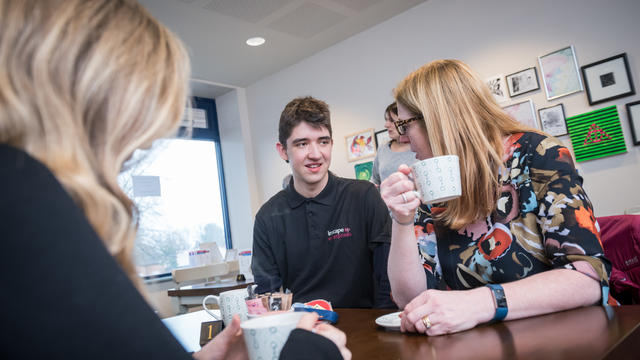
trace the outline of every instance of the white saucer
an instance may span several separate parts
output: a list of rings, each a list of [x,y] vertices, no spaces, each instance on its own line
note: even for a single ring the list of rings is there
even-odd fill
[[[396,312],[388,314],[379,317],[375,320],[376,324],[383,327],[387,328],[389,330],[395,330],[399,331],[401,324],[401,319],[398,315],[402,312]]]

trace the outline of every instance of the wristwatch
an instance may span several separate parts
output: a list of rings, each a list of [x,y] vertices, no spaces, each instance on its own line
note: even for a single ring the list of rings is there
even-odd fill
[[[495,300],[496,306],[496,311],[492,322],[502,321],[506,317],[508,312],[508,308],[504,290],[502,286],[498,284],[487,284],[486,286],[492,290],[493,296]]]

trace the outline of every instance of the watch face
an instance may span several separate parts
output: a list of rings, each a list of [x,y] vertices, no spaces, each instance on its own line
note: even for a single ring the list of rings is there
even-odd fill
[[[498,307],[505,307],[507,306],[506,301],[505,294],[503,289],[495,289],[494,291],[496,296],[496,300]]]

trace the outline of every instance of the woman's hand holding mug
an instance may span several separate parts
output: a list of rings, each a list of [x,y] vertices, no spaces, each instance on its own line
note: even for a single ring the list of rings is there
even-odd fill
[[[416,191],[415,185],[411,177],[411,168],[404,164],[399,166],[398,171],[392,174],[380,184],[380,191],[382,198],[390,210],[395,221],[401,224],[413,224],[414,215],[417,208],[420,204],[419,196]]]

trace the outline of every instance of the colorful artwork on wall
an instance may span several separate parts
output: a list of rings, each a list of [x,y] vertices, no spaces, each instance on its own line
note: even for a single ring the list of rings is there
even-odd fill
[[[345,138],[347,150],[347,158],[349,162],[359,160],[366,158],[376,156],[376,149],[374,137],[374,129],[367,129],[346,136]]]
[[[580,162],[627,152],[625,141],[619,118],[617,107],[614,105],[567,118],[566,122],[569,133],[571,139],[576,161]]]
[[[581,91],[583,90],[574,49],[572,45],[539,57],[539,62],[543,81],[548,100],[550,100]]]
[[[354,169],[355,167],[356,179],[363,180],[370,180],[372,173],[373,163],[374,162],[371,161],[363,163],[355,164]]]

